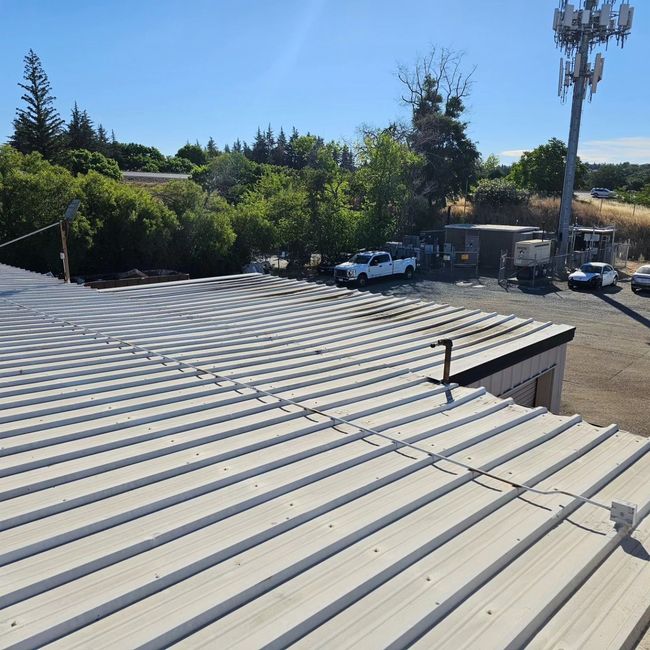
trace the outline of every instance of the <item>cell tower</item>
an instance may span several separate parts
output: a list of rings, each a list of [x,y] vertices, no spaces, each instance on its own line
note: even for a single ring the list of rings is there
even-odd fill
[[[567,156],[558,227],[559,255],[566,256],[568,252],[569,232],[575,176],[579,135],[583,101],[588,87],[590,101],[603,75],[604,59],[601,53],[597,53],[592,64],[589,59],[595,47],[609,44],[610,39],[614,39],[622,47],[631,30],[635,9],[624,0],[616,10],[617,0],[607,0],[600,6],[600,0],[580,0],[579,4],[575,5],[564,0],[560,0],[559,7],[555,9],[553,23],[556,44],[563,52],[566,58],[561,58],[558,88],[558,93],[564,103],[568,94],[568,90],[573,84],[573,93]]]

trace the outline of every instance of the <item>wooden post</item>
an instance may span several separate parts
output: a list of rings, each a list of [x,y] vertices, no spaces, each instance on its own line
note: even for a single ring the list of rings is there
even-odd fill
[[[59,221],[61,237],[62,245],[62,257],[64,272],[64,277],[65,283],[70,283],[70,272],[68,254],[67,240],[68,222],[65,220]]]

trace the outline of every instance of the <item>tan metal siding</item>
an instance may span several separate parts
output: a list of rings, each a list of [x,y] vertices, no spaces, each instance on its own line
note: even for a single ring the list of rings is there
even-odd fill
[[[553,382],[550,400],[544,400],[543,405],[555,413],[559,413],[561,402],[561,394],[564,375],[566,352],[566,343],[545,352],[472,383],[470,387],[483,387],[491,393],[501,397],[509,397],[512,389],[548,371],[553,369]]]

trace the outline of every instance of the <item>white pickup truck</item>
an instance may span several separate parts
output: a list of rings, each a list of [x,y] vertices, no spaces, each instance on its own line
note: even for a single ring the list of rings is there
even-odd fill
[[[365,251],[353,255],[350,260],[335,267],[334,278],[336,283],[355,283],[360,287],[366,286],[368,280],[383,277],[401,274],[408,279],[412,279],[416,264],[416,257],[393,259],[390,253],[382,251]]]

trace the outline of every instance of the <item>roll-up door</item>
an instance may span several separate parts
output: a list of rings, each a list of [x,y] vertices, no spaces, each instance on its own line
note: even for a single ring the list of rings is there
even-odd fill
[[[515,403],[525,407],[534,407],[536,398],[537,386],[537,377],[520,385],[504,393],[501,397],[511,397]]]

